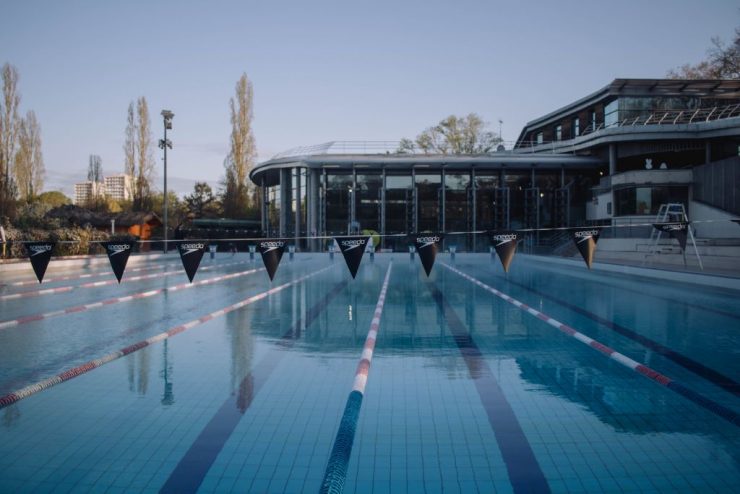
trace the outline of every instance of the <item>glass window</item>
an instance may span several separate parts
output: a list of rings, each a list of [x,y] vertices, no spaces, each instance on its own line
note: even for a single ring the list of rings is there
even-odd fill
[[[604,112],[604,123],[606,127],[617,125],[619,121],[618,100],[615,100],[606,105]]]
[[[555,127],[555,140],[559,141],[562,140],[562,124],[561,126],[560,124]]]
[[[573,119],[572,126],[572,135],[574,138],[579,136],[580,134],[580,119],[577,117]]]
[[[329,235],[342,234],[347,234],[350,221],[350,200],[352,192],[352,175],[348,173],[340,174],[331,173],[327,176],[326,205],[326,230]]]
[[[499,186],[499,174],[496,172],[486,172],[486,174],[480,174],[476,173],[476,217],[478,229],[494,229],[494,212],[496,196],[496,190]]]
[[[355,216],[360,225],[361,230],[369,229],[378,232],[380,231],[380,205],[382,182],[382,176],[379,173],[375,174],[357,174],[357,190],[355,196],[356,205]]]
[[[412,233],[413,198],[413,187],[411,174],[410,170],[408,175],[388,175],[386,178],[386,222],[385,226],[387,234]]]
[[[416,177],[417,213],[417,232],[439,231],[440,227],[440,219],[441,177],[441,173],[429,174],[421,174],[417,172]]]
[[[470,184],[470,173],[450,174],[445,175],[445,231],[468,231],[472,229],[472,198]],[[448,245],[456,245],[459,251],[469,251],[467,235],[455,235],[448,238]]]
[[[544,142],[543,133],[544,132],[538,132],[536,135],[536,142],[537,144],[541,144]]]
[[[592,131],[596,130],[597,122],[596,111],[591,111],[591,125],[590,123],[591,129]]]
[[[657,186],[653,187],[632,187],[623,189],[615,190],[616,216],[639,215],[657,215],[661,204],[674,203],[679,203],[688,204],[688,188],[684,186]]]

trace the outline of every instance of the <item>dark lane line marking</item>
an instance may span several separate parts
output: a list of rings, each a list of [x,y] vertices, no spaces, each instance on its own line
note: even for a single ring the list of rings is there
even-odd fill
[[[537,460],[513,410],[477,345],[453,308],[436,285],[428,284],[429,288],[436,303],[443,315],[468,369],[469,374],[475,385],[491,426],[495,435],[506,466],[510,481],[515,493],[541,493],[550,492],[550,488]]]
[[[353,388],[348,397],[327,464],[320,489],[320,494],[338,494],[343,491],[346,480],[347,470],[352,450],[361,407],[374,351],[393,264],[391,258],[376,305],[374,313],[355,374]]]
[[[725,406],[691,390],[682,384],[667,376],[645,365],[640,363],[563,323],[541,312],[457,269],[441,261],[441,265],[496,296],[541,320],[572,338],[596,350],[606,357],[687,398],[693,402],[732,424],[740,427],[740,414]]]
[[[270,351],[260,361],[242,380],[238,386],[237,393],[233,393],[222,405],[192,444],[170,475],[160,490],[163,493],[193,493],[197,491],[214,462],[244,414],[251,405],[256,395],[282,359],[286,355],[286,351]],[[288,348],[294,345],[296,341],[293,337],[304,323],[308,327],[327,307],[330,302],[347,286],[348,280],[339,283],[329,292],[306,312],[305,319],[300,319],[282,335],[282,348]]]
[[[641,344],[703,378],[708,380],[736,396],[740,397],[740,384],[729,377],[659,343],[630,329],[613,322],[587,310],[517,282],[507,280],[508,283],[527,290],[577,313],[587,317],[603,325],[621,335]]]

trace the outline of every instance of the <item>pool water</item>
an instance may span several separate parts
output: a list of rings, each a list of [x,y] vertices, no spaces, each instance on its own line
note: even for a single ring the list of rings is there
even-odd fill
[[[349,457],[343,477],[329,487],[343,486],[345,492],[673,492],[737,492],[740,481],[740,310],[737,292],[607,273],[517,256],[507,276],[496,259],[476,254],[440,255],[429,279],[417,259],[398,254],[366,255],[354,281],[340,256],[301,254],[283,260],[272,284],[259,262],[242,255],[205,260],[194,281],[214,280],[188,288],[171,288],[188,283],[176,258],[136,263],[151,270],[124,274],[123,283],[83,288],[92,278],[73,278],[82,273],[102,273],[94,280],[106,280],[105,267],[57,268],[52,260],[43,286],[13,286],[33,275],[2,272],[0,296],[48,288],[70,287],[52,293],[0,299],[0,321],[21,321],[0,327],[0,397],[93,362],[97,364],[0,408],[0,492],[320,492],[337,436],[348,424],[345,411],[386,274],[391,269],[372,358],[351,444],[342,446]],[[593,348],[590,338],[619,354]],[[501,292],[524,306],[505,300],[485,287]],[[134,276],[152,273],[159,275],[129,282]]]

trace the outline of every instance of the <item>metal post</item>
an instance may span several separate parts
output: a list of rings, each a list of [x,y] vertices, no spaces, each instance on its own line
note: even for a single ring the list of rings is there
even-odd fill
[[[164,242],[163,251],[166,255],[168,248],[168,202],[167,179],[167,148],[172,148],[172,143],[167,138],[167,130],[172,128],[172,118],[174,117],[174,113],[168,110],[162,110],[161,114],[163,118],[164,134],[164,139],[159,141],[159,146],[164,152],[164,192],[163,205],[164,227]]]
[[[167,182],[167,128],[166,119],[165,117],[164,130],[164,139],[165,143],[164,148],[164,207],[163,205],[164,213],[164,243],[163,250],[165,254],[167,253],[168,241],[168,205]]]

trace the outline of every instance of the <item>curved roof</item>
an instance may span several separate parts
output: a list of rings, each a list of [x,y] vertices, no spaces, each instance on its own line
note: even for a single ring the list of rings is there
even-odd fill
[[[362,169],[396,171],[416,169],[438,170],[501,169],[529,169],[533,168],[546,169],[574,168],[579,169],[602,165],[603,161],[595,157],[578,156],[562,153],[527,153],[504,151],[485,155],[436,155],[402,154],[313,154],[276,158],[260,163],[250,171],[250,180],[259,185],[264,177],[266,185],[273,185],[279,182],[277,171],[283,168],[302,167],[313,169],[347,170]]]

